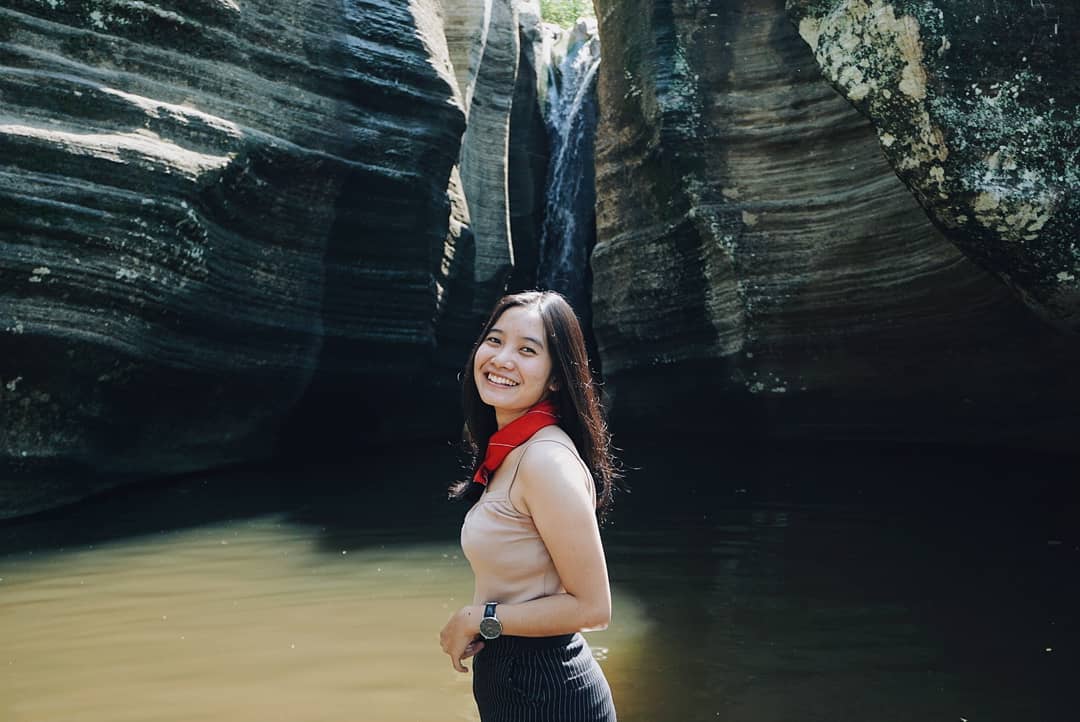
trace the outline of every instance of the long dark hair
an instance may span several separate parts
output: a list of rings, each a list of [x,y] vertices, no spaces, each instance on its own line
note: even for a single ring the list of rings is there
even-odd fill
[[[494,408],[481,401],[473,369],[478,348],[504,312],[513,307],[535,308],[541,317],[552,360],[552,375],[557,384],[551,397],[560,411],[559,426],[569,435],[592,474],[596,487],[598,516],[602,521],[612,501],[613,488],[619,476],[612,450],[611,437],[604,419],[599,397],[590,367],[584,338],[578,318],[565,298],[555,291],[529,291],[504,296],[498,301],[473,347],[461,375],[463,408],[465,423],[463,442],[468,459],[469,478],[451,485],[450,496],[473,502],[482,494],[484,487],[470,480],[484,459],[489,438],[498,429]]]

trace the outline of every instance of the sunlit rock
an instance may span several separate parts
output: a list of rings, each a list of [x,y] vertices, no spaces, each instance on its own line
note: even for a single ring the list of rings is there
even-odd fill
[[[1013,288],[1025,303],[1046,319],[1071,331],[1080,331],[1080,197],[1080,80],[1080,4],[1072,2],[905,0],[787,0],[791,15],[829,82],[873,122],[884,155],[939,228],[968,256]]]
[[[539,3],[534,1],[518,4],[521,45],[512,111],[508,156],[508,189],[512,246],[514,251],[514,264],[508,287],[514,289],[535,287],[539,260],[539,247],[545,200],[545,189],[550,149],[544,113],[551,65],[551,47],[562,29],[541,21]]]
[[[884,158],[875,129],[825,81],[809,48],[779,0],[722,0],[665,3],[600,1],[596,8],[604,51],[599,80],[600,122],[596,144],[598,242],[592,258],[595,327],[617,424],[627,428],[703,429],[799,436],[1072,444],[1080,352],[1075,341],[1039,323],[998,280],[965,257],[931,222]],[[925,79],[914,67],[898,79],[913,98],[924,91]],[[932,133],[924,139],[928,154],[939,151]],[[898,64],[912,49],[905,45],[896,54]]]
[[[462,140],[459,168],[462,222],[470,231],[463,240],[470,245],[468,286],[472,289],[468,313],[477,314],[489,310],[510,273],[513,257],[511,245],[507,163],[512,105],[520,51],[517,13],[510,0],[472,0],[446,4],[446,35],[468,124]]]
[[[531,150],[540,142],[541,166],[545,150],[530,125],[539,111],[535,71],[529,66],[533,53],[534,36],[539,13],[536,3],[523,0],[466,0],[444,4],[445,35],[468,125],[462,138],[459,162],[452,174],[449,192],[451,200],[450,230],[442,257],[441,304],[444,308],[439,320],[440,364],[453,365],[461,363],[485,316],[505,288],[516,261],[511,231],[514,224],[524,231],[535,225],[531,184],[534,157]],[[516,204],[517,224],[512,218],[511,200]]]

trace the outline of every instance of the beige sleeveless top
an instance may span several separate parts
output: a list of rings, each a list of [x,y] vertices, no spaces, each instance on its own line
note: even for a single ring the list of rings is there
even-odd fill
[[[511,503],[509,495],[525,452],[523,449],[510,483],[503,489],[484,493],[466,514],[461,531],[461,546],[475,576],[474,604],[496,601],[503,603],[519,603],[563,592],[564,588],[549,553],[530,516],[520,512]],[[588,473],[588,468],[571,447],[556,439],[542,439],[527,443],[525,449],[535,443],[557,443],[572,450]],[[589,475],[590,486],[595,502],[595,488]]]

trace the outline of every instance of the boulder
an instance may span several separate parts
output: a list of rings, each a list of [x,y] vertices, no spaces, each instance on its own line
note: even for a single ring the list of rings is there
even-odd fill
[[[788,0],[788,10],[828,81],[873,123],[884,156],[936,225],[970,259],[999,278],[1041,317],[1069,332],[1080,332],[1080,143],[1080,5],[1070,0],[831,0]]]
[[[666,3],[597,1],[603,57],[598,88],[601,112],[596,142],[597,244],[592,258],[594,322],[616,428],[702,429],[737,434],[934,441],[1071,444],[1076,425],[1078,343],[1038,322],[1000,281],[961,253],[928,218],[883,156],[874,127],[822,79],[817,62],[778,0],[716,0]]]

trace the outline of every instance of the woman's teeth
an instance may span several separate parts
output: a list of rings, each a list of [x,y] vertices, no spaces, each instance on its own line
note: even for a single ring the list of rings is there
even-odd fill
[[[518,385],[516,382],[510,380],[503,377],[497,376],[489,373],[486,377],[490,381],[495,384],[508,387],[512,387]]]

